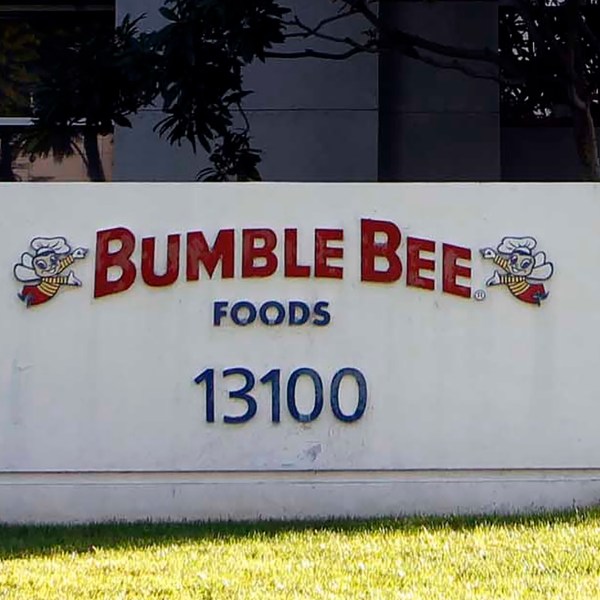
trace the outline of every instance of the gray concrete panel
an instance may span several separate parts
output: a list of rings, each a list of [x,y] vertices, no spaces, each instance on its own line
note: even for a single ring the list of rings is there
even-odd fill
[[[386,78],[382,80],[382,90],[389,98],[387,107],[405,111],[434,112],[454,112],[458,111],[475,112],[497,112],[499,104],[497,83],[470,77],[456,70],[439,68],[401,55],[394,55],[386,72]],[[481,49],[487,47],[496,50],[498,46],[498,12],[495,2],[472,0],[467,2],[450,0],[445,2],[401,2],[387,10],[390,22],[407,32],[443,44],[464,48]],[[429,54],[438,60],[450,65],[453,59]],[[486,64],[471,62],[467,66],[482,69]],[[491,73],[495,73],[494,68],[488,68]]]
[[[206,155],[203,150],[195,157],[189,145],[179,146],[170,146],[166,141],[159,139],[158,135],[153,132],[153,127],[161,119],[161,113],[157,111],[143,111],[132,120],[133,129],[117,128],[115,134],[113,181],[194,181],[198,172],[209,164]]]
[[[549,127],[541,128],[513,127],[502,129],[502,142],[501,146],[502,164],[502,179],[508,181],[577,181],[583,179],[583,170],[579,161],[571,127]]]
[[[319,60],[310,58],[296,59],[270,59],[265,64],[257,63],[248,68],[245,75],[245,88],[255,92],[246,98],[245,105],[247,109],[280,109],[284,108],[319,109],[377,109],[378,101],[378,60],[372,56],[358,56],[342,62]]]
[[[252,127],[253,145],[263,151],[260,170],[264,180],[273,181],[375,181],[377,176],[377,111],[270,111],[249,111],[248,116]],[[161,116],[160,112],[145,111],[135,119],[133,129],[120,129],[116,132],[114,181],[194,181],[198,171],[209,164],[205,153],[201,148],[195,157],[188,145],[171,147],[168,143],[159,139],[152,129]]]
[[[470,78],[455,71],[437,68],[400,56],[382,60],[380,77],[376,57],[360,56],[343,62],[312,59],[274,60],[254,65],[246,71],[246,87],[255,91],[246,101],[257,147],[264,151],[261,169],[264,179],[278,181],[368,181],[375,180],[379,156],[379,176],[386,180],[496,180],[500,178],[500,137],[497,84]],[[470,47],[497,46],[497,2],[448,0],[444,2],[398,2],[386,17],[407,30],[441,42]],[[134,131],[118,131],[115,146],[115,179],[120,180],[192,181],[198,170],[207,164],[205,155],[194,157],[188,148],[172,148],[166,143],[158,140],[151,130],[158,117],[156,113],[147,113],[136,119]],[[289,4],[304,22],[314,25],[337,8],[328,0],[289,0]],[[157,10],[162,0],[119,0],[119,13],[149,12],[149,24],[158,25]],[[364,29],[365,21],[359,17],[336,26],[338,35],[357,35]],[[312,42],[309,47],[336,51],[336,45]],[[286,45],[286,51],[305,47],[296,42]]]
[[[391,97],[391,102],[387,102],[387,109],[410,112],[433,113],[469,112],[492,113],[499,112],[498,84],[494,81],[484,80],[473,78],[456,71],[438,68],[407,58],[399,60],[395,72],[388,68],[385,79],[382,78],[380,90],[382,94]]]
[[[245,70],[245,86],[256,92],[245,101],[248,108],[312,108],[327,109],[342,108],[346,109],[365,108],[377,108],[377,58],[372,55],[355,57],[346,61],[327,61],[313,58],[295,59],[271,59],[264,64],[258,61]],[[296,17],[312,27],[322,19],[335,14],[339,7],[326,0],[291,0],[286,3],[293,11],[287,18],[292,19]],[[142,26],[148,28],[159,27],[165,22],[158,11],[164,0],[117,0],[119,20],[127,13],[134,15],[147,14]],[[348,47],[316,39],[310,42],[293,40],[272,49],[288,52],[309,48],[339,53]],[[356,16],[327,28],[326,32],[343,37],[360,37],[366,23],[364,18]]]
[[[117,16],[117,22],[121,21],[126,14],[130,14],[133,18],[145,14],[146,16],[142,24],[142,29],[150,29],[160,27],[165,21],[158,11],[160,7],[164,5],[164,0],[116,0]]]
[[[375,55],[359,55],[343,61],[310,58],[269,60],[264,64],[257,62],[246,70],[246,84],[249,89],[257,90],[255,95],[248,97],[246,104],[247,108],[308,108],[331,109],[335,108],[354,109],[376,109],[378,101],[378,61]],[[323,19],[336,14],[340,7],[328,0],[290,0],[287,4],[293,11],[286,19],[291,20],[297,18],[310,27],[314,27]],[[344,38],[360,39],[367,26],[367,21],[361,16],[355,16],[327,26],[322,32]],[[337,54],[347,50],[348,46],[321,40],[306,40],[289,40],[285,45],[274,47],[273,51],[290,52],[302,51],[308,48]]]
[[[249,113],[256,145],[263,150],[263,165],[261,171],[265,180],[280,181],[377,181],[377,111],[262,111]]]
[[[498,144],[499,128],[497,115],[472,113],[434,114],[395,113],[387,116],[393,142],[387,145],[391,152],[384,158],[390,163],[384,166],[390,172],[396,172],[400,181],[493,181],[499,179],[500,161]]]
[[[382,56],[380,63],[380,122],[379,127],[380,179],[393,181],[496,180],[500,178],[499,135],[499,101],[497,83],[486,80],[475,79],[455,70],[435,67],[397,53]],[[497,48],[498,34],[497,8],[495,2],[475,1],[449,1],[443,2],[401,2],[385,7],[385,19],[403,30],[433,41],[464,48]],[[451,63],[452,58],[430,55],[440,62]]]

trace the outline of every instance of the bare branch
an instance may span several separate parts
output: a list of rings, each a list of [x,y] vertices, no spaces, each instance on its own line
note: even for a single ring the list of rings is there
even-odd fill
[[[475,49],[447,45],[432,41],[423,37],[408,33],[396,28],[389,28],[369,7],[365,0],[340,0],[360,13],[382,34],[380,42],[383,46],[398,48],[408,56],[413,56],[417,48],[451,58],[485,62],[500,66],[502,60],[497,51],[493,51],[489,48]]]
[[[299,58],[316,58],[328,60],[344,60],[361,53],[366,53],[370,51],[358,46],[341,53],[330,53],[311,49],[295,52],[275,52],[269,51],[264,54],[266,58],[290,59]]]
[[[470,77],[489,80],[506,84],[515,84],[532,78],[542,80],[545,74],[532,72],[527,66],[509,57],[501,56],[498,52],[488,48],[476,49],[443,44],[391,27],[370,8],[369,4],[373,4],[374,0],[340,0],[348,8],[344,12],[323,20],[313,27],[303,23],[297,16],[288,24],[301,30],[290,34],[295,37],[314,38],[351,47],[347,51],[338,53],[308,49],[296,52],[270,52],[265,55],[271,58],[321,58],[331,60],[342,60],[361,53],[376,53],[385,50],[396,50],[408,57],[438,68],[458,71]],[[321,30],[330,23],[355,14],[362,14],[378,33],[379,37],[366,43],[361,43],[349,37],[339,37],[325,33]],[[472,61],[491,65],[492,69],[476,68],[468,64]],[[519,4],[529,4],[528,0],[515,0]],[[444,60],[439,57],[445,57],[452,60]],[[506,75],[499,72],[502,68]]]
[[[345,38],[341,38],[322,33],[319,31],[323,28],[319,26],[319,25],[313,28],[305,24],[296,17],[290,24],[302,30],[296,35],[301,36],[306,38],[313,37],[318,37],[322,39],[327,39],[333,41],[339,42],[343,42]]]
[[[312,37],[323,40],[346,45],[369,52],[374,51],[375,47],[374,41],[366,44],[361,44],[355,40],[349,37],[339,37],[319,32],[318,28],[311,28],[303,23],[298,18],[294,22],[295,26],[303,30],[305,37]]]
[[[311,27],[302,22],[296,14],[293,20],[284,23],[288,26],[300,28],[302,31],[285,35],[286,38],[293,37],[302,37],[307,38],[318,33],[326,26],[330,24],[347,18],[354,15],[358,14],[358,12],[350,7],[341,11],[335,15],[324,19],[317,23],[315,26]]]
[[[448,70],[454,70],[462,73],[472,78],[493,81],[497,83],[510,84],[516,83],[517,81],[501,76],[497,69],[496,72],[488,71],[480,71],[465,64],[456,59],[449,61],[445,61],[421,54],[412,58],[437,68]]]

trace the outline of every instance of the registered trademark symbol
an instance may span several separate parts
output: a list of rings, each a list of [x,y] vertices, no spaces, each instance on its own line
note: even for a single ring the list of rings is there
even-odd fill
[[[486,299],[487,295],[485,291],[486,290],[481,289],[474,291],[473,298],[477,301],[482,301]]]

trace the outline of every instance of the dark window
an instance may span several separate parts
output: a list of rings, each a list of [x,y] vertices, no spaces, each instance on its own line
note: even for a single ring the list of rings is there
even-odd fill
[[[520,81],[519,73],[512,73],[506,70],[502,71],[503,80],[510,82],[501,84],[500,107],[501,118],[503,126],[562,126],[570,124],[570,100],[564,61],[568,60],[567,22],[565,0],[546,0],[546,7],[543,11],[537,10],[534,14],[534,21],[541,25],[542,36],[533,36],[524,15],[513,8],[501,7],[499,23],[499,47],[501,55],[515,60],[526,73],[526,81]],[[587,5],[582,8],[582,21],[577,35],[576,52],[583,72],[582,77],[591,96],[594,117],[600,117],[599,89],[600,85],[600,62],[598,52],[600,41],[600,6],[598,0],[588,0]]]
[[[29,126],[32,113],[32,89],[36,81],[36,73],[46,61],[51,61],[58,46],[69,43],[69,38],[74,35],[93,35],[98,31],[113,28],[115,21],[115,0],[73,0],[66,2],[43,0],[9,0],[0,6],[0,60],[0,87],[0,180],[14,179],[27,181],[36,180],[86,180],[87,176],[83,154],[78,152],[59,161],[54,155],[33,158],[20,146],[21,133]],[[112,134],[98,140],[106,175],[110,177],[112,161]]]

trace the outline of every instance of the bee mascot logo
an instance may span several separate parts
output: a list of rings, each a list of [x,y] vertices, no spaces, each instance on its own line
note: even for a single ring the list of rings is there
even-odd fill
[[[534,252],[538,242],[533,237],[504,237],[497,249],[484,248],[480,251],[484,259],[492,260],[504,273],[495,270],[493,275],[486,282],[487,286],[505,285],[516,299],[521,301],[539,306],[549,295],[541,281],[548,281],[553,276],[554,268],[552,263],[546,261],[546,256],[544,252]]]
[[[62,237],[48,238],[39,237],[32,240],[30,244],[31,252],[26,252],[22,254],[20,263],[14,266],[14,275],[17,280],[26,284],[18,295],[19,299],[25,303],[26,307],[30,307],[43,304],[54,298],[60,289],[65,286],[80,287],[81,282],[71,269],[67,274],[63,274],[68,267],[74,264],[75,260],[84,259],[87,254],[87,249],[77,248],[72,251],[66,239]]]

